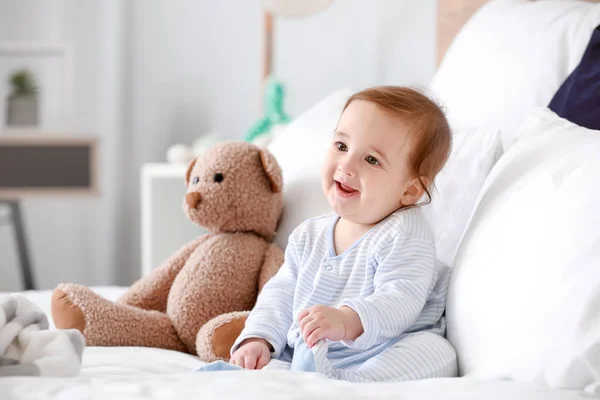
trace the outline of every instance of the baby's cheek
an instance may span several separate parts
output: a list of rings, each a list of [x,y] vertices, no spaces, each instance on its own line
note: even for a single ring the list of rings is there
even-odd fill
[[[369,197],[368,201],[372,208],[374,213],[385,213],[393,209],[401,197],[398,193],[398,188],[394,186],[392,182],[381,182],[373,191]]]

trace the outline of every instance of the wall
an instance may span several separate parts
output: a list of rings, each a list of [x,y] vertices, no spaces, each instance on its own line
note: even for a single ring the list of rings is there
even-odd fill
[[[239,139],[259,114],[262,15],[260,1],[133,0],[125,2],[117,0],[19,0],[0,0],[0,40],[43,40],[72,42],[74,47],[75,134],[91,133],[101,137],[101,197],[86,199],[38,199],[25,201],[26,219],[39,286],[47,289],[64,280],[89,284],[128,284],[139,276],[140,254],[139,236],[139,168],[143,162],[163,161],[166,148],[175,141],[188,143],[209,130],[216,130],[223,139]],[[303,19],[276,19],[274,71],[286,86],[286,108],[293,117],[330,92],[346,85],[354,89],[376,84],[427,84],[434,72],[435,0],[339,0],[321,14]],[[12,236],[8,226],[0,226],[0,290],[16,290],[18,282]]]
[[[277,19],[277,54],[275,70],[287,85],[289,97],[288,105],[291,112],[297,114],[328,93],[341,87],[349,86],[353,89],[379,84],[394,84],[423,85],[429,82],[435,70],[435,24],[436,2],[432,0],[417,1],[401,0],[346,0],[334,2],[332,6],[319,15],[304,19]]]
[[[106,283],[116,280],[113,266],[118,265],[118,255],[114,250],[114,232],[120,228],[115,216],[118,208],[114,180],[122,130],[121,118],[122,108],[122,45],[124,12],[121,0],[100,0],[81,2],[74,0],[22,0],[16,1],[0,0],[0,41],[71,43],[73,50],[73,77],[74,125],[72,135],[94,135],[100,138],[100,178],[101,196],[75,199],[57,197],[26,199],[23,204],[25,223],[35,277],[39,288],[50,288],[62,281],[71,281],[85,284]],[[0,225],[0,290],[18,290],[20,282],[13,233],[10,225]]]

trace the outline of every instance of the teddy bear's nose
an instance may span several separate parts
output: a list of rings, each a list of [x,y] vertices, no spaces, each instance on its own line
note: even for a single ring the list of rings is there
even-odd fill
[[[196,208],[198,204],[199,204],[201,200],[201,196],[200,193],[196,192],[187,193],[185,198],[186,202],[190,208]]]

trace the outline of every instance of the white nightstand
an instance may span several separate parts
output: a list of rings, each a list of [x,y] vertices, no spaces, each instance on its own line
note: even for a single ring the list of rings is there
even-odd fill
[[[141,172],[141,240],[142,276],[146,275],[153,269],[157,267],[177,250],[190,241],[205,233],[204,229],[193,223],[186,217],[183,211],[183,201],[186,190],[184,179],[187,166],[166,164],[143,164]]]

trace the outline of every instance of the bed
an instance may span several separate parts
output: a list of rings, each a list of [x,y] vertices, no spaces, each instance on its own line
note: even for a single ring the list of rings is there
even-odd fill
[[[390,384],[354,384],[327,380],[313,374],[276,371],[225,372],[196,374],[191,372],[203,365],[196,357],[173,351],[140,347],[88,347],[84,352],[82,370],[77,378],[38,378],[24,377],[0,378],[0,396],[1,400],[42,399],[80,400],[91,399],[147,399],[170,398],[193,399],[231,398],[260,399],[350,399],[354,398],[377,399],[401,398],[406,399],[428,399],[457,398],[461,399],[562,400],[589,399],[588,395],[576,390],[557,390],[531,383],[511,382],[498,380],[461,378],[432,380]],[[50,291],[31,291],[23,293],[50,315]],[[109,299],[116,299],[127,288],[115,287],[94,287],[95,291]]]
[[[600,5],[569,0],[528,1],[520,0],[439,0],[437,33],[440,67],[429,89],[445,105],[455,134],[453,154],[438,183],[437,205],[425,210],[436,223],[435,232],[440,257],[455,267],[448,302],[448,337],[458,350],[461,377],[388,384],[353,384],[329,380],[314,374],[265,371],[194,373],[202,364],[195,356],[165,350],[139,347],[89,347],[84,350],[80,374],[75,378],[0,377],[1,400],[117,398],[121,399],[180,398],[312,399],[389,398],[418,399],[456,398],[465,399],[520,399],[539,400],[600,398],[600,272],[597,267],[600,256],[600,213],[596,210],[600,193],[589,180],[597,179],[600,168],[600,128],[578,125],[577,110],[570,113],[561,108],[562,117],[545,107],[559,96],[574,94],[562,87],[568,82],[592,75],[575,72],[596,64],[587,48],[589,39],[600,22]],[[288,231],[306,217],[327,210],[322,199],[296,195],[319,192],[318,165],[308,165],[297,156],[307,150],[316,154],[350,91],[342,90],[328,96],[292,123],[270,146],[284,170],[286,207],[296,210],[282,221],[281,231]],[[50,317],[50,291],[22,292]],[[108,299],[116,299],[126,288],[98,287],[92,289]],[[306,140],[293,147],[285,141],[305,134]],[[580,208],[569,211],[568,203],[576,198]],[[285,235],[276,239],[285,246]],[[460,197],[453,192],[461,185]],[[547,229],[550,218],[555,229]]]
[[[191,372],[203,364],[194,356],[166,350],[140,347],[90,347],[85,350],[80,376],[73,378],[0,378],[0,396],[3,400],[22,399],[55,399],[74,400],[118,398],[127,399],[179,398],[184,399],[236,398],[257,399],[348,399],[352,398],[385,399],[393,398],[414,399],[436,399],[440,398],[483,399],[571,400],[589,398],[575,390],[556,390],[530,383],[519,383],[495,380],[458,378],[454,379],[440,379],[402,383],[361,385],[327,380],[313,374],[289,373],[278,371],[254,371],[247,373],[232,372],[195,374]],[[50,291],[33,291],[23,293],[50,315]],[[109,299],[115,299],[127,288],[113,287],[95,287],[94,290]]]

